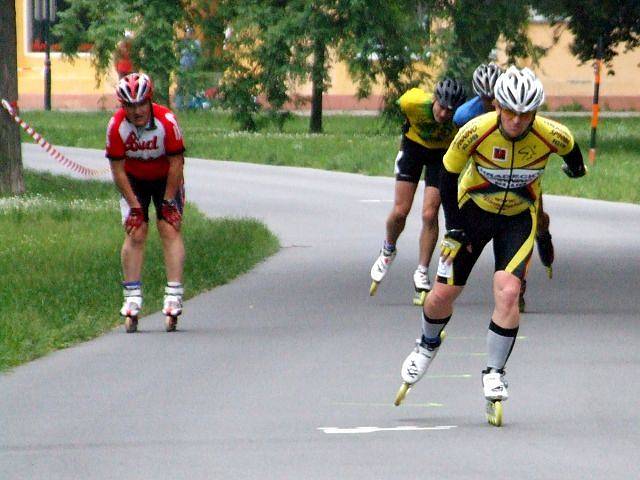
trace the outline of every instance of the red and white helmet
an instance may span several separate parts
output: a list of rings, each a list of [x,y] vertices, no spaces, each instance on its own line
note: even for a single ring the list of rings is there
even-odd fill
[[[137,104],[153,98],[153,84],[149,76],[143,73],[131,73],[119,80],[116,89],[116,93],[118,98],[121,103]]]

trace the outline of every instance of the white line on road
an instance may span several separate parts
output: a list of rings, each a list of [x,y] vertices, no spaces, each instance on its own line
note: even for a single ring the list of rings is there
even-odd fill
[[[332,405],[343,406],[355,406],[378,407],[390,407],[394,408],[396,407],[392,402],[380,403],[358,402],[332,402]],[[430,402],[428,403],[404,403],[403,406],[413,407],[428,408],[436,408],[445,406],[441,403]]]
[[[358,434],[379,432],[386,431],[413,431],[436,430],[449,430],[457,427],[458,426],[446,425],[444,426],[425,427],[411,426],[383,427],[377,427],[373,426],[367,427],[339,428],[341,427],[320,427],[317,429],[322,431],[327,434]]]

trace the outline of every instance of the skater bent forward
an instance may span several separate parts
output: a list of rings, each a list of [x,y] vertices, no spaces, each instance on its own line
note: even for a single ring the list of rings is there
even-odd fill
[[[122,196],[121,201],[122,222],[126,233],[121,253],[124,301],[120,313],[125,319],[127,332],[136,332],[138,315],[142,306],[142,287],[141,274],[145,244],[148,232],[149,206],[153,202],[156,214],[158,231],[162,242],[167,280],[163,310],[167,318],[166,331],[175,330],[177,318],[182,312],[183,285],[182,280],[185,250],[181,231],[182,215],[184,203],[183,170],[185,150],[181,130],[173,113],[167,108],[152,102],[153,86],[151,79],[146,74],[132,73],[121,79],[117,85],[116,94],[121,105],[108,124],[106,155],[109,159],[113,178]]]
[[[395,172],[396,176],[394,201],[394,205],[386,221],[386,234],[380,254],[371,269],[372,284],[370,294],[374,295],[378,284],[384,277],[396,254],[396,243],[404,228],[423,170],[425,170],[425,186],[422,210],[422,228],[419,240],[419,262],[413,278],[416,295],[415,304],[423,305],[425,294],[431,289],[428,268],[438,236],[438,212],[440,205],[440,194],[438,185],[442,164],[442,158],[457,130],[452,121],[455,110],[466,98],[462,84],[456,80],[447,78],[437,83],[433,95],[418,88],[410,89],[400,97],[397,103],[406,118],[400,151],[396,158]]]

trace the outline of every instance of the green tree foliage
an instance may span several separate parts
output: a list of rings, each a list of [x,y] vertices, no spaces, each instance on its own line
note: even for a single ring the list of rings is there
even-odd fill
[[[160,103],[168,104],[172,75],[178,70],[177,45],[183,28],[188,17],[189,9],[185,2],[173,0],[67,0],[68,7],[59,13],[60,22],[55,28],[55,33],[61,37],[61,49],[66,56],[74,58],[81,43],[92,43],[92,61],[96,71],[96,80],[98,85],[111,65],[114,52],[127,31],[132,33],[131,57],[135,65],[152,77],[155,85],[156,97]]]
[[[363,98],[370,94],[372,85],[376,82],[381,82],[383,87],[384,111],[392,116],[396,113],[395,100],[407,89],[420,85],[430,78],[426,68],[434,59],[431,35],[431,22],[438,17],[441,7],[437,1],[415,1],[355,0],[350,2],[347,26],[338,50],[341,58],[348,66],[351,75],[358,84],[358,97]]]
[[[531,13],[531,1],[523,0],[459,0],[455,2],[443,2],[443,15],[446,27],[439,29],[434,39],[439,57],[444,60],[443,74],[462,79],[470,89],[473,71],[481,63],[486,63],[495,59],[495,48],[499,41],[504,42],[508,63],[515,63],[519,59],[527,59],[537,63],[547,50],[533,44],[527,34]]]
[[[289,98],[288,93],[290,87],[302,81],[313,80],[315,91],[324,92],[329,87],[327,69],[327,49],[337,41],[342,17],[338,1],[316,0],[309,2],[302,0],[276,0],[268,1],[246,0],[221,0],[218,11],[225,20],[230,32],[225,47],[225,72],[221,87],[223,105],[232,109],[237,119],[244,128],[255,129],[254,115],[261,108],[256,100],[261,94],[267,100],[271,114],[276,117],[282,118],[278,113]]]
[[[542,0],[534,5],[537,11],[549,17],[554,24],[566,24],[575,37],[571,47],[572,53],[583,62],[587,62],[597,57],[598,43],[601,42],[602,58],[610,67],[611,61],[618,53],[617,47],[621,44],[625,44],[626,50],[632,50],[640,45],[640,2],[636,0]]]
[[[277,0],[267,1],[245,0],[221,1],[220,13],[233,31],[227,44],[226,67],[222,87],[225,106],[232,108],[243,125],[250,128],[256,127],[252,117],[260,107],[254,100],[260,95],[264,95],[273,111],[279,110],[289,98],[290,87],[305,81],[312,81],[310,132],[321,132],[322,95],[330,87],[328,70],[332,62],[342,60],[347,63],[350,73],[357,84],[360,98],[368,95],[374,82],[381,80],[384,86],[386,98],[394,100],[404,88],[421,83],[427,76],[423,66],[430,61],[427,12],[436,2],[431,1],[333,0]]]

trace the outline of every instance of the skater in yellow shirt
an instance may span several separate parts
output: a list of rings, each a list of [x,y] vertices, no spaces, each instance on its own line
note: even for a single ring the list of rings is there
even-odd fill
[[[518,302],[520,287],[532,253],[536,232],[540,190],[540,178],[551,154],[558,154],[564,159],[563,171],[573,179],[586,174],[581,152],[570,131],[560,123],[535,115],[544,100],[543,86],[531,70],[511,67],[497,81],[495,87],[496,111],[484,114],[467,123],[457,134],[444,158],[444,170],[441,182],[441,192],[447,230],[443,240],[436,284],[424,303],[422,319],[422,336],[403,364],[401,373],[403,382],[396,399],[398,405],[410,387],[421,379],[440,347],[444,329],[453,312],[453,304],[461,292],[474,265],[486,244],[493,240],[495,267],[493,279],[494,307],[487,335],[488,360],[482,379],[489,423],[500,425],[502,421],[502,402],[508,398],[507,386],[504,380],[504,368],[515,343],[520,317]]]
[[[431,289],[428,268],[438,236],[438,212],[440,205],[439,181],[443,156],[457,130],[451,119],[456,109],[466,98],[462,84],[456,80],[446,78],[437,84],[433,95],[418,88],[413,88],[404,93],[397,102],[406,119],[401,144],[395,163],[395,187],[394,204],[386,222],[386,234],[380,254],[371,269],[372,282],[370,291],[371,295],[375,294],[378,285],[385,275],[396,255],[396,243],[405,226],[423,170],[425,170],[425,188],[422,209],[422,228],[419,241],[419,257],[418,266],[414,274],[414,286],[416,293],[415,304],[422,305],[427,292]]]

